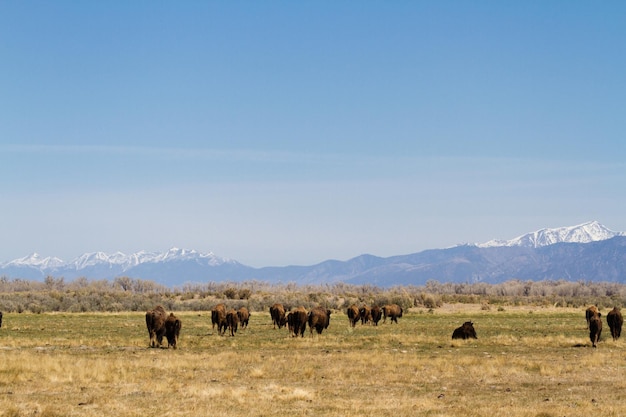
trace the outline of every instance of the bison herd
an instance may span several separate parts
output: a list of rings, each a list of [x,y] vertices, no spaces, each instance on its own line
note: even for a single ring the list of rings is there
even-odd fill
[[[216,324],[218,327],[218,334],[223,335],[228,330],[230,335],[234,336],[237,331],[240,324],[242,329],[246,328],[249,321],[250,313],[246,307],[242,307],[237,310],[230,308],[227,312],[225,304],[219,304],[213,308],[211,312],[212,322],[212,328],[215,329]]]
[[[316,307],[308,311],[302,306],[290,309],[286,309],[281,303],[275,303],[269,310],[274,329],[287,327],[292,337],[304,336],[307,325],[312,336],[314,331],[319,335],[329,327],[330,322],[331,310],[321,307]],[[146,312],[146,323],[149,335],[149,347],[161,347],[164,335],[167,340],[167,347],[177,348],[177,343],[182,325],[181,320],[172,313],[168,315],[162,306],[158,306],[151,310]],[[403,316],[403,309],[396,304],[380,306],[361,306],[351,305],[346,312],[351,327],[355,327],[360,320],[362,325],[369,324],[377,326],[382,317],[384,324],[389,317],[391,323],[398,323],[398,319]],[[245,329],[248,325],[250,313],[246,307],[242,307],[237,310],[227,307],[223,304],[218,304],[211,311],[211,318],[213,330],[217,326],[219,335],[224,335],[228,329],[230,336],[234,336],[239,327]],[[585,313],[590,339],[593,347],[597,347],[602,331],[602,315],[595,306],[590,306]],[[620,338],[623,318],[619,308],[615,307],[607,314],[606,318],[613,340]],[[478,339],[472,321],[467,321],[452,332],[452,339]],[[2,324],[2,315],[0,311],[0,328]]]
[[[596,306],[590,306],[586,311],[586,318],[589,331],[590,339],[594,348],[596,347],[602,332],[602,324],[601,315]],[[623,317],[619,308],[614,307],[607,315],[606,319],[613,339],[615,342],[620,336],[623,323]]]
[[[287,326],[292,337],[303,337],[308,324],[312,336],[314,330],[320,335],[330,324],[331,310],[320,307],[316,307],[307,312],[305,308],[301,306],[287,312],[283,304],[277,303],[269,308],[274,329]],[[159,305],[152,310],[146,312],[145,318],[149,336],[149,347],[161,347],[164,335],[169,347],[176,349],[182,323],[173,313],[167,314],[163,307]],[[402,317],[403,309],[395,303],[381,307],[377,306],[370,307],[365,305],[360,308],[352,304],[346,311],[351,327],[355,327],[359,320],[362,325],[371,324],[377,326],[382,317],[384,324],[389,317],[391,323],[398,323],[397,319]],[[237,310],[231,308],[227,310],[225,304],[218,304],[211,311],[212,328],[218,327],[218,334],[224,335],[228,329],[230,335],[234,336],[240,326],[244,330],[248,325],[250,313],[246,307],[242,307]],[[601,315],[596,306],[590,306],[585,313],[590,338],[593,348],[597,347],[602,331],[602,324]],[[619,308],[615,307],[605,316],[614,342],[620,337],[623,323],[623,317]],[[453,331],[451,339],[478,339],[472,322],[468,321]],[[0,312],[0,328],[2,325],[2,312]]]
[[[324,329],[327,329],[330,323],[330,319],[331,311],[321,307],[314,307],[311,311],[307,312],[303,306],[291,309],[288,313],[283,304],[277,303],[270,307],[270,314],[274,327],[278,326],[278,329],[287,326],[291,336],[296,337],[298,336],[303,337],[308,323],[308,325],[312,335],[314,328],[318,335],[322,333]]]
[[[146,323],[150,339],[150,347],[161,347],[163,336],[167,337],[168,347],[172,346],[176,350],[178,338],[182,327],[182,322],[172,312],[168,317],[162,306],[158,306],[146,313]]]

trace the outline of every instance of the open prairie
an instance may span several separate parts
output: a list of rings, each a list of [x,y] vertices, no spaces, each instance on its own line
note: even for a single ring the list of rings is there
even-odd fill
[[[603,339],[595,350],[589,341],[583,309],[507,307],[505,311],[485,310],[475,305],[448,305],[434,311],[418,310],[408,312],[396,323],[350,327],[345,312],[333,312],[329,328],[321,335],[310,336],[308,328],[304,338],[290,338],[286,329],[274,329],[268,313],[253,311],[248,329],[240,330],[235,337],[219,336],[211,327],[210,312],[175,312],[184,322],[178,349],[148,349],[148,336],[143,313],[5,313],[0,335],[0,413],[4,416],[111,416],[122,417],[156,415],[171,416],[219,415],[232,416],[455,416],[582,416],[587,415],[620,416],[626,415],[626,349],[623,340],[613,341],[604,319]],[[473,320],[479,339],[466,341],[450,340],[453,329],[467,320]]]

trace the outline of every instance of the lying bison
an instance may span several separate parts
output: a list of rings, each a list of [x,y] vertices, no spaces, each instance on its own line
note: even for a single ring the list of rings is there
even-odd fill
[[[609,327],[614,341],[618,339],[621,334],[621,330],[623,323],[623,317],[619,308],[615,307],[607,314],[607,323]]]
[[[242,307],[237,310],[237,313],[242,330],[243,329],[247,328],[249,320],[250,315],[249,311],[246,307]]]
[[[294,309],[287,314],[287,320],[288,326],[290,333],[293,337],[297,337],[299,335],[303,338],[306,327],[307,321],[307,310],[301,306]]]
[[[323,330],[328,328],[330,320],[331,311],[327,309],[320,307],[315,307],[309,312],[308,317],[308,324],[312,336],[314,328],[317,334],[321,334]]]
[[[452,335],[452,339],[468,339],[470,338],[477,339],[477,335],[472,322],[467,320],[463,325],[459,327],[454,330]]]
[[[229,332],[231,336],[235,336],[236,331],[237,332],[239,321],[239,317],[236,310],[235,310],[231,308],[226,314],[226,321]]]
[[[356,323],[359,321],[360,317],[360,312],[357,306],[355,305],[351,305],[347,310],[347,316],[348,316],[351,327],[355,327]]]
[[[592,316],[589,320],[589,324],[590,338],[593,347],[595,348],[600,339],[602,328],[601,313],[598,312]]]
[[[376,305],[371,308],[371,319],[375,326],[377,326],[382,317],[382,311],[380,307]]]
[[[182,324],[180,319],[176,318],[172,312],[168,317],[163,307],[159,305],[152,310],[146,312],[146,323],[150,339],[150,347],[161,347],[163,336],[166,336],[168,342],[168,346],[177,347],[177,342]]]
[[[279,329],[280,329],[287,324],[287,320],[284,306],[280,303],[276,303],[270,307],[270,315],[272,319],[275,330],[277,324]]]
[[[382,307],[383,317],[383,323],[387,322],[386,321],[387,317],[389,317],[392,323],[395,322],[396,324],[398,323],[397,318],[402,317],[403,313],[403,309],[401,307],[396,304],[392,304],[390,305],[386,305]]]
[[[218,304],[212,309],[211,314],[212,324],[212,328],[215,329],[216,324],[218,328],[218,334],[223,335],[227,329],[226,314],[226,308],[224,304]]]

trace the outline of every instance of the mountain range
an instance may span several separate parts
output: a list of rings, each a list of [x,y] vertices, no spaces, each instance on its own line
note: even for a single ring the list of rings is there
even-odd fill
[[[118,252],[111,254],[101,252],[87,253],[67,262],[55,257],[41,257],[37,253],[0,264],[0,276],[32,280],[43,280],[46,276],[63,277],[69,280],[81,277],[92,279],[111,279],[120,276],[150,280],[171,287],[190,282],[248,281],[255,280],[278,283],[318,284],[340,282],[352,284],[368,284],[386,287],[397,285],[422,285],[431,280],[442,282],[478,282],[497,283],[513,279],[530,280],[557,279],[620,282],[626,282],[626,232],[613,232],[595,220],[575,226],[539,230],[510,240],[493,240],[480,244],[466,244],[444,249],[433,249],[411,254],[383,258],[370,255],[362,255],[346,261],[330,260],[311,266],[294,266],[253,268],[232,260],[193,250],[173,248],[165,252],[140,252],[129,255]]]

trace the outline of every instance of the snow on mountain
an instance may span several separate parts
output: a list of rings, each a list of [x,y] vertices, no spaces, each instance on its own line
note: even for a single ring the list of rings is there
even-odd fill
[[[46,271],[62,269],[72,269],[78,271],[95,268],[102,268],[117,269],[122,272],[138,265],[167,262],[186,261],[195,261],[201,265],[216,266],[236,262],[228,259],[219,257],[211,253],[201,253],[194,250],[172,248],[165,252],[150,252],[142,251],[128,255],[121,252],[117,252],[110,254],[103,252],[84,253],[71,261],[67,262],[55,257],[49,257],[43,258],[37,253],[5,263],[0,264],[0,268],[25,267]]]
[[[11,261],[0,264],[0,268],[17,267],[30,267],[38,269],[45,269],[56,268],[65,265],[64,261],[58,258],[54,257],[47,257],[43,258],[37,253],[32,253],[31,255]]]
[[[618,236],[626,236],[626,233],[613,231],[596,221],[591,221],[579,225],[567,227],[553,228],[546,228],[520,236],[510,240],[492,240],[476,246],[483,248],[494,247],[511,247],[515,246],[536,248],[551,245],[557,243],[587,243],[605,240]]]
[[[125,263],[126,257],[119,252],[111,255],[103,252],[96,252],[92,253],[86,253],[76,258],[68,264],[74,266],[78,270],[80,270],[98,265],[106,265],[110,266],[117,265],[124,265]]]
[[[216,266],[232,262],[232,261],[222,258],[216,256],[211,252],[204,254],[198,252],[194,250],[171,248],[167,252],[156,255],[152,261],[153,262],[181,261],[184,260],[194,260],[202,264],[206,264],[212,266]]]
[[[103,252],[86,253],[69,262],[52,257],[43,257],[35,253],[0,265],[0,275],[24,279],[42,280],[48,275],[73,279],[80,277],[95,279],[111,279],[121,276],[150,280],[168,286],[181,285],[188,282],[233,281],[257,280],[273,282],[327,283],[340,281],[353,284],[400,285],[421,285],[432,279],[448,282],[482,281],[495,283],[510,279],[595,279],[622,283],[626,276],[626,233],[612,231],[595,221],[575,226],[540,230],[509,240],[494,240],[478,245],[462,245],[445,249],[428,250],[417,253],[386,258],[363,255],[347,261],[327,261],[311,266],[253,268],[212,254],[174,247],[164,252],[141,251],[129,255],[119,252],[110,254]],[[571,244],[553,246],[562,242]]]

